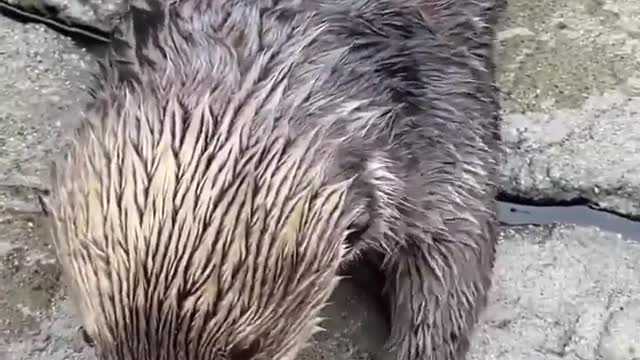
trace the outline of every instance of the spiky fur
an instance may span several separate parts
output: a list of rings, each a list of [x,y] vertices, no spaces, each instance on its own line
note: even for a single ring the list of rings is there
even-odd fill
[[[75,135],[74,145],[55,173],[53,198],[50,205],[56,248],[85,327],[103,360],[254,359],[292,360],[318,326],[318,314],[337,283],[339,266],[366,250],[382,254],[392,323],[387,357],[399,360],[463,359],[474,324],[486,301],[495,253],[495,181],[499,156],[499,107],[493,82],[492,27],[493,1],[452,0],[438,3],[407,0],[262,0],[184,0],[166,1],[149,0],[133,3],[116,30],[109,53],[93,91],[94,99]],[[357,239],[346,242],[349,231],[360,231]]]

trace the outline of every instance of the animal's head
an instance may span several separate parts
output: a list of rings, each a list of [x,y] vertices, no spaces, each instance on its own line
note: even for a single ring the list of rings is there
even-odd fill
[[[344,251],[342,243],[350,219],[343,206],[347,182],[327,184],[322,164],[332,160],[323,156],[313,133],[293,140],[277,127],[256,129],[241,121],[226,129],[212,128],[223,123],[202,106],[187,112],[174,97],[157,98],[141,90],[124,93],[90,110],[66,159],[58,164],[50,206],[56,248],[87,334],[104,360],[188,359],[240,360],[245,359],[288,359],[317,327],[317,314],[337,283],[336,271]]]

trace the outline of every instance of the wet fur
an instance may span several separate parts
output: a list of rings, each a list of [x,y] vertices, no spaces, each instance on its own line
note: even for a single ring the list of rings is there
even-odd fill
[[[152,0],[133,2],[131,10],[122,17],[92,92],[94,99],[75,135],[75,145],[54,173],[54,191],[50,206],[56,247],[86,329],[104,360],[204,359],[293,359],[318,326],[318,315],[338,281],[338,267],[372,253],[380,255],[392,326],[384,358],[402,360],[463,359],[469,347],[469,339],[490,287],[496,240],[495,185],[500,152],[499,119],[493,65],[493,1],[335,0],[315,1],[179,0],[165,3]]]

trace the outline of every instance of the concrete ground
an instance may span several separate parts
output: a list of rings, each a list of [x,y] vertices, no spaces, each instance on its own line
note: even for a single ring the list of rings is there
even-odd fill
[[[512,194],[531,199],[564,199],[585,198],[602,207],[631,216],[640,216],[640,125],[636,120],[640,111],[640,3],[636,0],[544,0],[538,1],[512,0],[500,33],[499,52],[508,156],[503,172],[503,187]],[[86,98],[82,87],[93,64],[89,56],[69,40],[40,25],[25,25],[0,16],[0,240],[0,360],[92,359],[75,330],[79,324],[61,285],[58,269],[39,215],[27,213],[37,208],[33,198],[42,188],[48,160],[63,145],[62,129],[68,126]],[[498,251],[495,281],[490,304],[478,328],[469,359],[510,359],[640,360],[640,243],[595,228],[560,226],[504,228]],[[386,337],[386,326],[377,307],[354,282],[344,282],[334,296],[332,305],[325,311],[327,332],[317,335],[311,347],[300,356],[301,360],[369,359]]]
[[[499,36],[500,84],[504,93],[502,102],[506,110],[504,136],[508,154],[503,170],[502,188],[511,194],[531,199],[571,200],[577,198],[585,198],[602,208],[629,215],[640,215],[640,122],[636,121],[640,115],[640,0],[542,0],[533,2],[525,0],[509,0],[509,8]]]

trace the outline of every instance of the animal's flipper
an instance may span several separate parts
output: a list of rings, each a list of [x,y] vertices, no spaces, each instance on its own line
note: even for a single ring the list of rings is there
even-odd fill
[[[432,239],[417,239],[389,259],[385,267],[389,297],[391,328],[391,336],[381,360],[464,360],[470,346],[470,339],[480,314],[486,306],[488,292],[491,286],[491,277],[495,256],[496,236],[492,221],[477,219],[485,225],[473,230],[472,222],[456,224],[462,229],[469,228],[439,239],[437,234],[427,235]]]

